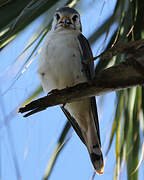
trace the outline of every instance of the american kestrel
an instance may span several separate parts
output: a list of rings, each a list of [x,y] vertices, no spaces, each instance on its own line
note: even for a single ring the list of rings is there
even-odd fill
[[[92,59],[93,55],[88,41],[81,32],[82,32],[80,17],[79,13],[75,9],[67,7],[63,7],[56,10],[53,18],[52,27],[46,38],[44,45],[40,54],[39,61],[38,71],[43,88],[46,93],[52,92],[52,90],[58,89],[62,89],[68,87],[76,85],[76,84],[90,80],[94,78],[94,63],[85,64],[83,60]],[[96,103],[95,97],[91,97],[77,102],[68,103],[60,107],[70,122],[77,134],[85,145],[86,146],[96,173],[103,174],[104,170],[104,166],[103,157],[101,149],[101,145],[100,136],[99,126]]]

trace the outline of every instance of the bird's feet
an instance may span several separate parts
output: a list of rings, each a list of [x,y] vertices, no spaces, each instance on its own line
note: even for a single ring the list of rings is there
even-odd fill
[[[49,92],[48,93],[47,95],[54,94],[58,93],[59,90],[57,89],[53,89]]]
[[[55,89],[51,90],[50,92],[48,92],[47,96],[53,94],[57,94],[59,91],[59,89]],[[64,108],[66,104],[65,102],[62,106],[62,108]]]

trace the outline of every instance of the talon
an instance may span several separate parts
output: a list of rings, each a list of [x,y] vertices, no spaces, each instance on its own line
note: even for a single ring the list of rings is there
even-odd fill
[[[65,102],[62,106],[62,108],[64,108],[66,104]]]
[[[49,91],[47,95],[54,94],[58,93],[59,90],[58,89],[54,89],[50,91],[50,93]]]

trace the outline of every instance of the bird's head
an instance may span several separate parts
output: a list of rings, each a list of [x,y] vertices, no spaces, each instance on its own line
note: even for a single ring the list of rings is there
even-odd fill
[[[52,25],[52,30],[61,29],[68,29],[77,30],[81,32],[82,31],[80,17],[79,13],[74,9],[72,8],[67,7],[63,7],[58,9],[57,9],[54,15]]]

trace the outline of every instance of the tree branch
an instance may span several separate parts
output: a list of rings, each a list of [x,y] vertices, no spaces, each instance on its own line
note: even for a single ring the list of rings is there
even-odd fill
[[[106,69],[101,72],[92,80],[87,82],[81,83],[72,87],[67,88],[60,90],[57,92],[41,98],[37,100],[33,101],[25,106],[19,109],[20,114],[21,113],[28,112],[24,117],[26,117],[30,115],[43,110],[49,107],[53,106],[72,102],[81,100],[85,98],[103,94],[112,91],[126,88],[139,85],[143,85],[144,83],[144,42],[142,39],[141,41],[137,41],[126,43],[122,43],[115,46],[109,49],[100,55],[98,56],[105,59],[109,59],[113,56],[121,53],[125,53],[127,55],[126,60],[125,62],[119,63],[121,64]]]

